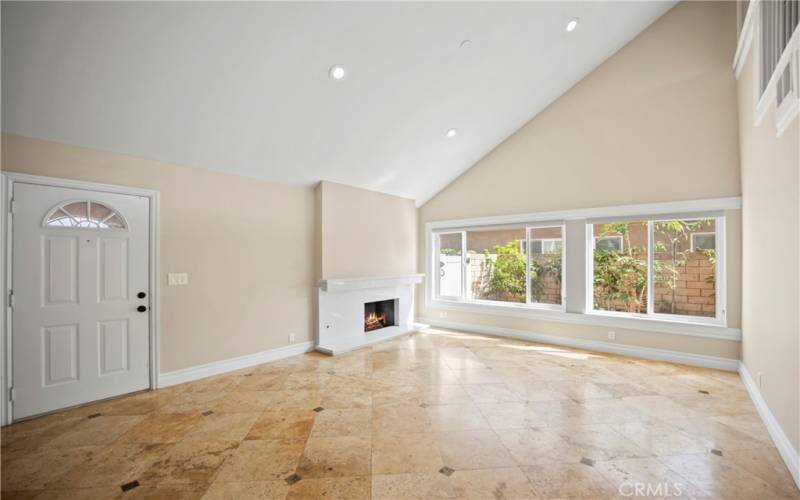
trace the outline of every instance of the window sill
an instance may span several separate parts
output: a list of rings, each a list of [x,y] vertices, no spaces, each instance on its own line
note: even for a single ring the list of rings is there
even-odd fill
[[[533,305],[486,303],[436,299],[428,299],[425,307],[437,309],[522,318],[536,320],[592,326],[600,326],[706,338],[734,341],[741,341],[741,330],[721,325],[680,320],[669,320],[645,317],[639,318],[622,315],[599,312],[581,313],[548,309]]]

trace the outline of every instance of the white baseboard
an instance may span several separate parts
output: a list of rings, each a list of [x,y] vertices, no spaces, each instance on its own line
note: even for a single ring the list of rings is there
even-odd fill
[[[791,443],[774,416],[760,392],[759,388],[751,376],[743,363],[740,363],[739,372],[741,379],[763,422],[768,432],[786,465],[796,484],[800,489],[800,456]]]
[[[298,355],[312,350],[314,345],[313,341],[307,341],[238,357],[159,374],[158,379],[158,387],[161,388],[192,381],[249,367]]]
[[[429,318],[418,318],[418,322],[426,323],[432,326],[482,334],[486,335],[512,338],[576,348],[587,350],[610,353],[654,360],[665,361],[701,367],[718,369],[737,372],[740,360],[658,349],[608,342],[542,334],[521,330],[474,324],[452,322]]]

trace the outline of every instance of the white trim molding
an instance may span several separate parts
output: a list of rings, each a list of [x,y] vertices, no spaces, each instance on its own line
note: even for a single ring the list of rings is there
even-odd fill
[[[523,330],[472,324],[452,322],[429,318],[419,318],[418,322],[430,324],[430,326],[498,337],[512,338],[516,339],[599,352],[609,353],[640,358],[736,372],[739,366],[739,360],[719,357],[622,344],[600,341],[543,334]]]
[[[20,183],[144,197],[149,199],[149,284],[150,298],[148,304],[150,308],[149,323],[149,354],[150,390],[159,387],[160,343],[160,282],[158,278],[160,274],[160,195],[159,191],[148,189],[34,175],[11,172],[2,172],[4,213],[2,233],[3,245],[6,257],[3,267],[3,284],[7,298],[11,289],[12,256],[10,251],[12,242],[13,232],[12,206],[13,202],[13,187],[15,183]],[[12,332],[12,314],[9,303],[4,310],[2,341],[0,345],[0,355],[5,363],[2,384],[3,393],[0,399],[0,425],[11,424],[13,409],[8,397],[9,389],[13,385]]]
[[[649,216],[654,215],[660,216],[674,214],[700,213],[729,210],[738,210],[742,208],[742,200],[740,196],[733,197],[715,198],[669,202],[663,202],[616,206],[596,207],[591,208],[492,216],[484,217],[426,222],[426,232],[443,229],[454,229],[501,226],[515,224],[529,224],[539,222],[554,222],[570,220],[605,218]]]
[[[311,340],[277,348],[246,355],[164,373],[159,374],[159,387],[162,388],[226,373],[299,355],[313,350],[314,344]]]
[[[319,287],[322,291],[329,292],[340,292],[365,289],[392,287],[400,285],[414,285],[422,282],[424,275],[422,273],[405,275],[356,278],[335,278],[320,280]]]
[[[513,304],[494,303],[488,304],[477,304],[454,301],[435,300],[428,303],[427,307],[444,310],[546,321],[592,326],[600,326],[641,331],[697,337],[740,342],[742,338],[741,329],[737,328],[691,323],[683,323],[676,321],[664,321],[647,317],[635,318],[609,313],[596,312],[588,313],[581,313],[545,310]]]
[[[785,463],[797,487],[800,488],[800,455],[786,435],[764,399],[757,385],[749,373],[744,363],[740,363],[739,368],[739,373],[743,383],[780,455]]]

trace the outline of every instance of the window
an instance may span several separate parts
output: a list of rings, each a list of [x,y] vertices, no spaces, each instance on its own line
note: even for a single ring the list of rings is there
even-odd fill
[[[787,66],[778,68],[778,64],[790,42],[800,19],[800,2],[796,0],[776,0],[772,1],[763,1],[759,4],[761,9],[760,28],[760,61],[761,65],[760,90],[763,95],[775,72],[780,71],[780,80],[783,81],[777,95],[779,106],[784,97],[788,94],[789,80],[791,73]]]
[[[561,240],[553,238],[541,238],[539,239],[531,239],[531,243],[532,253],[541,254],[552,254],[561,253]],[[525,246],[523,241],[522,251],[524,252]]]
[[[592,225],[595,244],[593,254],[593,308],[597,310],[636,313],[647,313],[647,283],[648,227],[646,222],[627,222],[611,221]]]
[[[440,298],[479,303],[486,302],[516,304],[530,304],[561,307],[562,301],[562,269],[563,239],[561,226],[528,228],[523,226],[493,229],[471,229],[455,232],[444,232],[436,234],[437,255],[439,272],[436,296]]]
[[[741,210],[741,198],[713,199],[559,211],[534,214],[506,215],[425,223],[426,262],[425,303],[431,312],[441,309],[581,324],[605,325],[640,330],[706,336],[713,338],[738,338],[738,332],[718,329],[726,326],[725,301],[725,210]],[[569,272],[577,273],[567,280]]]
[[[715,247],[715,233],[692,233],[691,236],[691,252],[709,250],[713,250]]]
[[[438,255],[438,294],[443,297],[458,297],[462,296],[463,290],[463,270],[462,266],[463,248],[462,233],[449,233],[439,234],[437,239]]]
[[[486,300],[521,303],[526,302],[526,274],[525,253],[520,250],[520,242],[525,240],[525,228],[515,228],[513,229],[481,230],[466,230],[467,252],[466,264],[467,268],[468,298],[475,300]]]
[[[561,305],[563,293],[563,271],[562,266],[563,260],[562,227],[538,227],[529,229],[529,235],[531,251],[529,255],[529,299],[531,303]]]
[[[614,251],[621,252],[623,249],[623,237],[620,235],[612,235],[608,236],[601,236],[595,237],[595,248],[608,251]]]
[[[610,221],[590,225],[595,246],[592,252],[592,310],[605,311],[662,317],[717,318],[717,262],[716,237],[718,224],[716,218],[688,218],[684,219],[658,219],[643,221]],[[597,244],[610,236],[615,236],[623,240],[622,250]]]
[[[126,229],[127,225],[123,217],[117,212],[104,204],[87,200],[68,202],[57,206],[50,210],[45,218],[44,225],[50,227],[63,227],[97,229]]]
[[[665,220],[652,222],[653,260],[653,277],[654,313],[675,315],[716,317],[715,265],[716,261],[715,240],[714,230],[716,225],[714,218],[713,219]],[[694,246],[699,240],[702,248]]]

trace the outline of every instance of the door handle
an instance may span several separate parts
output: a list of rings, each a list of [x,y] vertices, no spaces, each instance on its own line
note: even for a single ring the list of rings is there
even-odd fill
[[[141,299],[145,298],[146,297],[146,293],[142,291],[143,292],[138,292],[137,297]]]
[[[147,311],[147,307],[143,305],[141,305],[137,307],[137,311],[139,312],[143,312]]]

